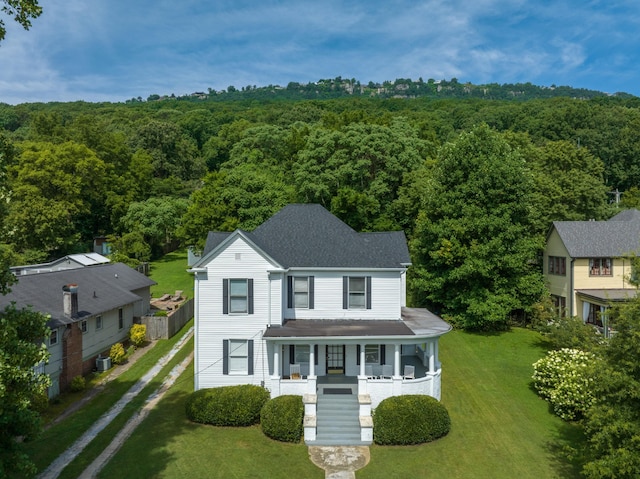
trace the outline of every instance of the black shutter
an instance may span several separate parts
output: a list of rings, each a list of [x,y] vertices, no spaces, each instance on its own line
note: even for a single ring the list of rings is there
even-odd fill
[[[247,284],[248,292],[248,314],[253,314],[254,312],[253,288],[253,279],[249,279],[247,280],[248,286]]]
[[[356,363],[359,367],[360,363],[361,347],[359,343],[357,346],[357,359]]]
[[[343,276],[343,305],[342,309],[348,309],[348,278],[347,276]]]
[[[229,340],[223,340],[223,374],[228,376],[229,372],[229,363],[228,359],[229,351]]]
[[[254,341],[249,339],[248,344],[248,375],[253,375],[254,373],[253,365],[254,347]]]
[[[229,303],[228,299],[229,293],[229,279],[223,279],[223,296],[222,300],[223,304],[223,314],[228,314]]]
[[[366,309],[371,309],[371,276],[367,276],[366,279]]]
[[[309,309],[314,309],[314,276],[309,276],[308,281],[308,293]]]
[[[314,346],[314,365],[318,365],[318,346],[316,343]]]
[[[295,362],[295,347],[294,345],[290,345],[289,350],[289,364],[294,364]]]
[[[385,364],[386,350],[386,348],[384,344],[381,344],[380,347],[380,364],[383,365]]]
[[[292,309],[293,305],[293,278],[292,276],[288,276],[287,281],[287,307]]]

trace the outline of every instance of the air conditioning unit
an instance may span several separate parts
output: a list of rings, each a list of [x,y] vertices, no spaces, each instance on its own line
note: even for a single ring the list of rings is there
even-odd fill
[[[111,358],[109,357],[101,357],[99,356],[96,360],[96,367],[98,371],[99,372],[103,372],[109,370],[111,367]]]

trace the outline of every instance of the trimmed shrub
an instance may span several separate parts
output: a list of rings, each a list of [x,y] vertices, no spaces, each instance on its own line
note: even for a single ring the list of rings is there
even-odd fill
[[[533,364],[534,372],[532,378],[538,395],[550,402],[555,414],[566,420],[580,419],[595,400],[593,389],[593,384],[598,358],[592,353],[575,349],[563,348],[563,349],[550,351],[546,356]]]
[[[286,442],[299,443],[303,434],[303,428],[304,406],[301,396],[293,395],[283,395],[270,400],[263,406],[260,416],[260,422],[263,433],[267,436],[275,440]]]
[[[258,423],[260,419],[260,411],[270,397],[270,393],[262,387],[254,385],[239,385],[197,390],[186,401],[186,412],[187,418],[194,422],[219,426],[250,426]]]
[[[146,325],[142,324],[133,324],[129,332],[129,337],[130,341],[136,348],[141,346],[145,342],[146,334]]]
[[[83,391],[86,387],[86,381],[84,377],[79,375],[73,378],[70,385],[70,390],[73,392],[78,392]]]
[[[403,395],[386,398],[382,401],[373,412],[373,425],[374,443],[381,445],[402,445],[419,444],[432,441],[445,435],[449,432],[451,423],[447,409],[435,398],[425,395]]]
[[[122,343],[115,343],[110,349],[109,355],[111,359],[113,364],[121,364],[125,361],[126,357],[126,353],[124,347]]]

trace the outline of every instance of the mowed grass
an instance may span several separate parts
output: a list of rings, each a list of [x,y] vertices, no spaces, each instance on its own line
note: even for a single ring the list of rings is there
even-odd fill
[[[25,449],[40,471],[44,469],[70,446],[106,412],[146,373],[154,366],[159,359],[168,353],[187,330],[193,325],[193,321],[189,321],[179,333],[169,340],[158,340],[154,346],[133,364],[130,368],[117,378],[107,384],[102,392],[68,418],[44,431],[38,439],[25,444]],[[112,427],[122,426],[135,410],[141,406],[151,392],[159,386],[167,371],[163,370],[136,398],[118,417]],[[182,355],[189,352],[189,348],[185,346],[181,354],[170,363],[171,365],[178,361]],[[104,438],[99,440],[104,448],[110,439]],[[88,460],[81,453],[78,460]],[[89,448],[96,447],[93,442]]]
[[[188,273],[187,255],[187,251],[177,251],[167,254],[162,258],[151,263],[149,276],[158,284],[151,287],[152,298],[156,298],[160,297],[164,294],[174,294],[177,289],[183,291],[182,296],[186,298],[194,298],[194,279],[192,274]]]
[[[579,477],[580,464],[572,464],[567,458],[565,448],[577,445],[583,440],[579,428],[563,421],[551,413],[547,403],[539,398],[531,387],[532,364],[546,353],[539,334],[530,330],[515,328],[508,332],[490,335],[454,331],[447,334],[440,340],[440,358],[443,365],[442,402],[448,409],[452,422],[451,431],[447,436],[432,443],[409,447],[371,447],[371,463],[357,474],[357,478],[474,478],[563,479]]]
[[[578,478],[578,466],[567,461],[564,447],[578,444],[582,439],[579,430],[551,414],[546,403],[537,397],[530,385],[531,364],[546,353],[538,334],[524,329],[515,329],[509,332],[493,335],[477,335],[456,331],[447,334],[441,341],[440,356],[443,363],[443,401],[452,417],[452,429],[448,436],[432,443],[407,447],[371,446],[371,463],[356,474],[358,478],[460,478],[523,479]],[[100,478],[123,477],[180,478],[184,477],[241,478],[322,478],[325,474],[310,462],[306,446],[279,443],[264,437],[259,427],[241,428],[222,428],[193,424],[186,419],[184,411],[185,400],[192,391],[193,369],[189,369],[100,474]]]
[[[312,464],[308,456],[308,448],[302,444],[290,444],[277,442],[265,437],[259,426],[243,428],[216,427],[192,423],[185,417],[185,401],[193,390],[193,367],[190,367],[183,375],[101,472],[98,477],[105,479],[117,477],[164,478],[260,478],[281,479],[299,478],[320,479],[324,477],[324,472]]]

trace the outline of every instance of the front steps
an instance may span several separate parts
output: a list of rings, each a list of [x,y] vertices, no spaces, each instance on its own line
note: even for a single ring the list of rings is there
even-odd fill
[[[317,402],[315,422],[316,426],[315,440],[306,440],[307,445],[314,446],[351,446],[370,445],[371,441],[363,440],[361,421],[369,426],[371,417],[360,418],[360,403],[357,396],[353,390],[351,394],[329,394],[325,393],[317,395]]]

